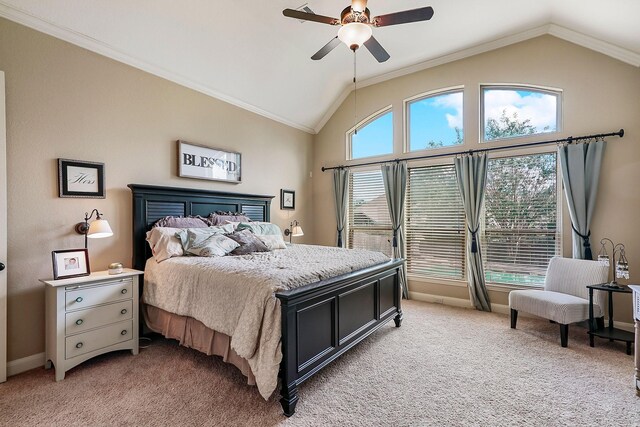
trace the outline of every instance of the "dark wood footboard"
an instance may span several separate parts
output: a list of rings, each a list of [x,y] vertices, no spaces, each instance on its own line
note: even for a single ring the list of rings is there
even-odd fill
[[[298,386],[328,364],[393,318],[397,327],[401,326],[402,318],[399,272],[404,260],[398,259],[289,291],[276,293],[276,297],[280,299],[282,316],[282,344],[283,358],[280,369],[281,389],[281,402],[285,415],[290,416],[294,414],[298,398]]]

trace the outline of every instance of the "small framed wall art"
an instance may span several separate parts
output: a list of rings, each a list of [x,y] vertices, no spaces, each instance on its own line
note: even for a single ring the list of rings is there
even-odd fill
[[[76,198],[105,198],[105,172],[104,163],[63,159],[59,158],[58,164],[59,197]]]
[[[75,277],[86,276],[90,274],[89,258],[87,249],[70,249],[64,250],[52,251],[53,272],[54,280],[70,278]]]
[[[295,191],[289,190],[281,189],[280,198],[280,208],[283,210],[295,210]]]
[[[236,152],[222,150],[200,145],[194,144],[179,140],[178,143],[178,172],[180,177],[194,178],[219,181],[233,183],[237,184],[241,182],[241,154]]]

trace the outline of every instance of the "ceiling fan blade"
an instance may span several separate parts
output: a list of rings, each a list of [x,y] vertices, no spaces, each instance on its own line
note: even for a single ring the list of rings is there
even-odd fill
[[[320,60],[330,52],[341,43],[338,37],[336,36],[310,58],[313,60]]]
[[[333,25],[338,25],[341,23],[338,19],[316,14],[301,11],[292,9],[283,9],[283,15],[287,17],[303,20],[311,21]]]
[[[364,45],[369,51],[376,59],[380,63],[387,61],[390,57],[388,53],[372,35],[368,40],[364,42]]]
[[[422,8],[414,9],[378,16],[373,18],[372,22],[374,26],[378,27],[402,24],[421,21],[425,21],[431,19],[434,13],[432,6]]]

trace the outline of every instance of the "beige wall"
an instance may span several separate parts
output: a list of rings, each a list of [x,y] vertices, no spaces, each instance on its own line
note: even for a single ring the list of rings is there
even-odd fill
[[[105,214],[115,232],[114,237],[89,241],[90,261],[93,270],[104,270],[110,262],[119,261],[131,266],[131,198],[127,183],[138,183],[275,195],[271,212],[273,222],[283,227],[293,218],[300,220],[307,234],[300,241],[313,241],[312,214],[311,181],[308,175],[312,165],[312,136],[175,84],[0,18],[0,68],[6,75],[8,180],[8,361],[44,352],[44,287],[37,279],[52,277],[51,250],[83,247],[83,238],[73,232],[73,225],[83,219],[84,212],[96,208]],[[180,178],[176,174],[176,139],[240,151],[243,156],[243,183],[238,185]],[[57,157],[103,162],[106,166],[107,199],[58,199],[57,178]],[[296,189],[296,212],[282,211],[278,207],[280,188]]]
[[[403,142],[403,100],[417,94],[453,86],[464,85],[464,146],[454,148],[455,151],[479,148],[479,85],[487,83],[530,84],[563,89],[563,132],[542,137],[546,139],[614,131],[624,127],[626,134],[623,139],[610,138],[603,163],[598,202],[592,226],[592,240],[595,253],[599,248],[598,241],[604,236],[626,244],[633,284],[640,279],[640,226],[637,219],[640,208],[640,192],[637,187],[640,180],[640,70],[606,56],[550,36],[544,36],[535,39],[384,82],[358,90],[357,105],[360,119],[388,105],[393,104],[395,154],[390,158],[401,157]],[[353,126],[353,94],[351,94],[314,139],[314,170],[319,171],[321,167],[350,163],[345,161],[345,132]],[[334,244],[335,217],[330,173],[324,172],[314,181],[315,231],[318,244]],[[468,298],[467,289],[462,287],[415,280],[410,282],[410,291],[455,298]],[[616,319],[631,323],[631,297],[621,296],[617,301]],[[565,256],[571,256],[570,224],[565,206],[563,218],[563,244]],[[493,303],[508,304],[507,292],[495,290],[489,293]],[[523,142],[533,142],[541,136],[517,140]]]

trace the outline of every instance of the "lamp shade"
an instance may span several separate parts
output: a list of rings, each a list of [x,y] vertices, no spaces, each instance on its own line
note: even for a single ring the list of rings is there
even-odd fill
[[[97,219],[91,223],[88,230],[87,235],[88,238],[103,238],[112,236],[113,232],[107,220],[101,219]]]
[[[291,235],[295,237],[303,236],[304,234],[303,229],[298,225],[294,225],[292,228]]]
[[[358,48],[372,36],[372,30],[370,26],[366,24],[356,22],[352,22],[342,26],[338,32],[338,38],[347,45],[350,49],[355,50],[354,47]]]

